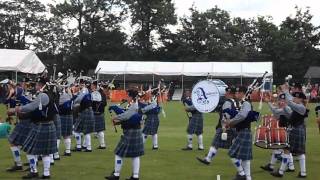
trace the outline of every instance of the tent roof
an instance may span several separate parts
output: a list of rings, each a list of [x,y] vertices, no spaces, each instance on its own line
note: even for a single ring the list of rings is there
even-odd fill
[[[26,73],[37,74],[42,72],[46,69],[44,65],[33,51],[29,50],[22,50],[4,49],[0,49],[0,71],[14,71]]]
[[[255,77],[263,75],[268,70],[268,76],[273,76],[273,66],[272,62],[169,62],[147,61],[100,61],[96,68],[95,73],[104,74],[151,74],[167,76],[172,75],[199,76],[206,76],[209,74],[213,76],[220,77],[235,77],[239,76],[248,77]]]
[[[304,77],[305,78],[320,78],[320,66],[313,66],[309,67],[309,68]]]

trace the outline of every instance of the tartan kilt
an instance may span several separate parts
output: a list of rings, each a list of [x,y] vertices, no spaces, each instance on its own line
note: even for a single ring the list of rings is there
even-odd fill
[[[115,150],[114,151],[115,154],[121,157],[130,157],[130,158],[134,157],[138,157],[144,155],[144,147],[142,134],[141,129],[125,129],[127,130],[123,130],[123,134]]]
[[[101,115],[96,114],[94,115],[95,123],[95,132],[100,132],[105,130],[106,128],[105,120],[104,115],[104,113],[100,114]]]
[[[144,127],[142,132],[146,135],[154,135],[158,133],[159,121],[159,119],[158,114],[147,114],[147,117],[145,122]]]
[[[72,135],[73,125],[73,117],[70,113],[70,115],[60,115],[61,123],[61,135],[64,137],[70,136]]]
[[[216,128],[216,133],[214,137],[212,142],[212,146],[214,146],[216,148],[229,149],[232,144],[233,141],[236,136],[236,130],[234,129],[227,129],[226,134],[227,132],[227,140],[225,141],[221,139],[222,132],[223,134],[222,128],[218,128],[217,130]]]
[[[82,132],[84,134],[88,134],[94,132],[95,132],[95,123],[94,114],[92,108],[88,108],[81,112],[80,112],[79,116],[74,126],[75,126],[75,132],[79,132],[78,133]]]
[[[250,130],[246,128],[247,129],[243,129],[237,132],[237,135],[233,143],[230,148],[229,153],[228,153],[231,158],[234,158],[244,160],[252,160],[252,135]]]
[[[200,113],[196,113],[191,115],[193,116],[190,118],[188,126],[187,131],[188,134],[192,134],[201,135],[203,132],[203,115]]]
[[[35,125],[33,129],[29,133],[28,137],[22,146],[22,150],[26,152],[27,154],[36,155],[47,155],[52,154],[56,152],[58,152],[57,145],[56,129],[54,123],[52,122],[48,122],[46,123],[42,123]]]
[[[34,123],[31,123],[30,119],[21,119],[17,124],[11,133],[8,138],[9,143],[17,146],[21,146],[24,143],[28,136],[28,135],[32,128],[33,124]]]
[[[61,120],[59,114],[57,114],[57,116],[56,114],[54,118],[54,122],[56,129],[56,135],[57,139],[60,139],[61,135]]]
[[[292,154],[295,155],[305,154],[305,148],[306,150],[305,144],[306,146],[306,129],[304,125],[300,125],[302,126],[294,127],[289,131],[289,149]]]

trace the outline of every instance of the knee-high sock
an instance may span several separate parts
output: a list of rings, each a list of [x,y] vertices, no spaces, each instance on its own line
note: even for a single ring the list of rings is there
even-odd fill
[[[101,147],[106,147],[105,140],[104,132],[102,131],[100,132],[98,132],[98,139]]]
[[[59,158],[60,157],[59,154],[60,141],[62,140],[58,139],[57,140],[57,147],[58,151],[55,153],[54,154],[54,158]]]
[[[303,155],[299,155],[298,158],[300,167],[300,171],[302,176],[306,176],[306,161],[305,154],[301,154]]]
[[[288,164],[289,154],[282,154],[282,160],[281,165],[279,171],[280,174],[284,174],[284,173],[286,170],[288,166]]]
[[[198,136],[198,146],[200,149],[204,149],[203,140],[203,135],[201,134],[199,135]]]
[[[34,155],[28,155],[27,153],[27,158],[29,162],[30,172],[35,173],[39,172],[37,170],[37,157]]]
[[[206,157],[206,160],[209,162],[211,162],[212,158],[216,155],[217,151],[217,149],[215,147],[211,146],[208,153]]]
[[[153,147],[158,148],[158,136],[159,135],[155,134],[152,136],[153,146]]]
[[[83,138],[82,147],[87,147],[87,142],[86,135],[83,135]]]
[[[67,153],[71,153],[70,149],[71,151],[71,139],[72,138],[68,137],[64,139],[65,148],[65,152]]]
[[[17,166],[22,166],[21,157],[20,148],[17,146],[13,146],[9,148],[11,149],[13,155],[14,161]]]
[[[53,163],[54,163],[54,155],[52,154],[48,155],[50,156],[50,162]],[[43,157],[42,156],[42,158],[43,158]]]
[[[289,156],[288,163],[288,167],[290,170],[294,170],[295,169],[293,159],[292,153],[290,153]]]
[[[86,148],[89,150],[91,150],[91,135],[90,134],[86,134],[85,137]]]
[[[276,165],[277,160],[276,155],[277,157],[278,151],[277,150],[273,150],[272,153],[270,163],[270,167],[273,168],[274,168],[275,163]]]
[[[241,160],[233,158],[231,160],[233,164],[236,168],[238,172],[238,174],[242,176],[245,175],[244,169],[243,168],[241,164]]]
[[[147,139],[148,136],[146,134],[142,133],[143,141],[143,143],[145,143]]]
[[[187,144],[188,142],[187,146],[191,148],[192,148],[192,138],[193,138],[192,134],[188,134],[187,137]]]
[[[80,133],[77,133],[76,131],[75,136],[76,142],[76,146],[77,148],[81,148],[81,137]]]
[[[123,164],[123,158],[117,155],[115,155],[115,166],[114,175],[116,176],[120,176],[121,169]]]
[[[132,158],[132,164],[133,174],[133,178],[139,178],[140,161],[140,157],[134,157],[136,158]]]
[[[50,176],[50,156],[48,155],[44,155],[46,156],[42,156],[43,164],[43,175],[46,176]]]
[[[251,165],[250,160],[243,160],[245,161],[241,161],[243,162],[241,163],[244,170],[246,176],[246,180],[251,180],[251,176],[250,163]]]

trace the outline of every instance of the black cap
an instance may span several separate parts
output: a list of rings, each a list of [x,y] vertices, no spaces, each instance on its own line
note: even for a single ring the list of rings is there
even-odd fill
[[[233,86],[229,87],[226,87],[225,91],[231,93],[235,93],[236,92],[236,88]]]
[[[86,83],[85,82],[85,80],[83,79],[79,79],[79,83],[82,84]]]
[[[236,92],[239,92],[246,93],[247,89],[248,88],[244,86],[240,86],[236,88]]]
[[[297,98],[306,99],[306,97],[304,93],[302,92],[294,92],[293,91],[292,96]]]
[[[136,98],[137,94],[138,96],[138,91],[137,91],[133,89],[129,89],[128,91],[127,89],[127,93],[129,97]]]
[[[43,84],[43,85],[47,83],[48,81],[48,79],[44,77],[39,77],[37,81],[39,83]]]
[[[31,81],[31,79],[27,77],[25,77],[24,79],[23,77],[23,82],[25,82],[26,83]]]
[[[285,94],[283,93],[281,94],[279,94],[278,98],[281,99],[285,99]]]
[[[97,86],[98,84],[98,80],[94,80],[92,83],[92,85],[93,85]]]

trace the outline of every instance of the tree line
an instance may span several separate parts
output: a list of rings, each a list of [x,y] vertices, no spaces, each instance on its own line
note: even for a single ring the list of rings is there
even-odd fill
[[[310,23],[313,17],[308,8],[302,9],[298,7],[291,7],[296,9],[295,15],[286,17],[279,26],[274,24],[271,16],[260,16],[247,19],[239,17],[232,17],[227,11],[215,6],[203,12],[194,7],[190,7],[191,15],[177,18],[173,0],[66,0],[62,3],[46,5],[37,0],[1,0],[0,5],[0,48],[17,49],[30,49],[35,50],[41,59],[48,64],[58,64],[59,70],[64,70],[69,68],[86,71],[95,68],[99,60],[120,60],[133,61],[138,60],[155,61],[274,61],[274,78],[280,81],[289,74],[301,80],[308,67],[314,65],[319,65],[320,55],[319,45],[320,41],[320,26]],[[131,34],[123,33],[122,26],[126,20],[130,23]],[[172,30],[175,26],[179,26],[178,30]]]

